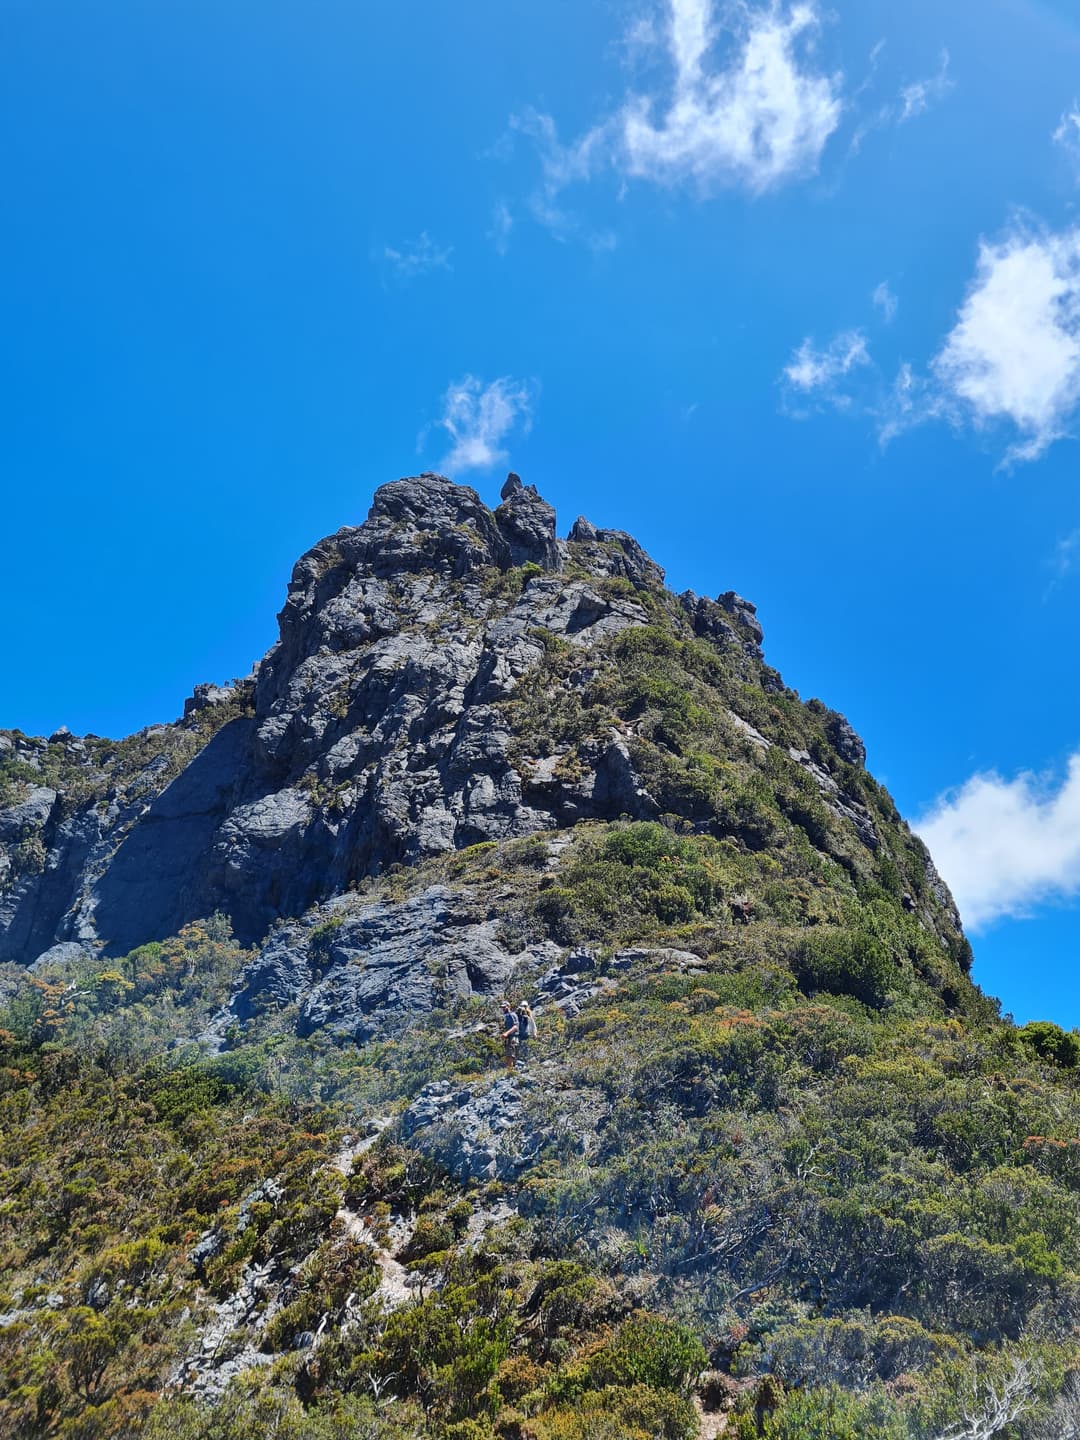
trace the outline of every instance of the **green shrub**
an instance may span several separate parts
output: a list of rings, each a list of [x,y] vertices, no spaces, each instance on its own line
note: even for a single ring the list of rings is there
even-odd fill
[[[762,1434],[765,1440],[909,1440],[910,1432],[893,1403],[882,1392],[867,1398],[853,1396],[834,1386],[795,1393],[787,1397],[776,1411],[766,1417]],[[743,1421],[738,1434],[748,1440],[757,1433]]]
[[[660,1392],[643,1385],[610,1387],[582,1395],[574,1405],[555,1408],[520,1423],[520,1440],[695,1440],[699,1432],[699,1419],[693,1406],[687,1399],[669,1392]]]
[[[947,1336],[932,1334],[914,1320],[896,1316],[880,1318],[816,1319],[785,1326],[769,1336],[763,1352],[772,1369],[789,1387],[831,1383],[850,1390],[863,1391],[875,1380],[891,1381],[905,1372],[926,1369],[941,1358],[959,1354],[960,1346]]]
[[[47,855],[46,849],[40,833],[35,830],[22,838],[11,847],[10,856],[14,872],[19,875],[37,875],[44,871]]]
[[[640,1312],[623,1323],[608,1342],[589,1358],[586,1366],[590,1382],[595,1387],[637,1385],[684,1394],[688,1393],[697,1377],[707,1366],[707,1356],[696,1334],[678,1323],[659,1316]]]
[[[511,1298],[504,1287],[478,1282],[470,1284],[449,1283],[438,1293],[390,1314],[378,1345],[366,1364],[370,1374],[383,1383],[389,1381],[394,1392],[403,1397],[416,1395],[444,1421],[474,1419],[484,1412],[493,1413],[499,1399],[494,1383],[499,1367],[508,1355],[513,1328]]]
[[[839,995],[849,995],[874,1008],[880,1008],[900,979],[897,965],[882,941],[865,931],[833,928],[814,932],[801,941],[794,956],[794,966],[800,987],[810,994],[819,991]]]
[[[401,1255],[403,1261],[418,1262],[433,1254],[445,1251],[451,1247],[457,1237],[457,1231],[448,1218],[432,1215],[420,1215],[414,1231]]]
[[[1058,1025],[1045,1021],[1029,1022],[1016,1032],[1021,1042],[1041,1058],[1064,1069],[1074,1069],[1080,1066],[1080,1031],[1066,1032]]]

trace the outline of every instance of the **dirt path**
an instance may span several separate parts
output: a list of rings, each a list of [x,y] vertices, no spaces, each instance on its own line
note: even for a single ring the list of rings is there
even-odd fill
[[[398,1308],[415,1298],[417,1281],[395,1257],[411,1237],[414,1226],[402,1217],[391,1218],[386,1244],[382,1243],[365,1220],[355,1212],[342,1205],[335,1217],[350,1237],[369,1247],[374,1253],[381,1276],[374,1298],[388,1311]],[[341,1174],[348,1178],[357,1158],[371,1149],[389,1124],[391,1117],[385,1116],[374,1120],[372,1133],[357,1143],[348,1137],[332,1163]]]
[[[699,1440],[714,1440],[727,1432],[728,1417],[725,1413],[705,1412],[699,1399],[695,1397],[694,1404],[699,1416]]]
[[[383,1116],[373,1120],[371,1133],[362,1140],[356,1142],[353,1137],[346,1136],[342,1148],[331,1162],[334,1168],[347,1178],[351,1173],[353,1165],[356,1159],[371,1149],[391,1122],[391,1116]]]
[[[336,1220],[342,1224],[349,1236],[372,1249],[381,1275],[374,1297],[386,1311],[391,1311],[415,1299],[418,1282],[395,1257],[395,1251],[402,1249],[411,1237],[414,1226],[399,1216],[390,1221],[388,1243],[384,1245],[376,1236],[365,1220],[354,1212],[343,1207],[337,1211]]]

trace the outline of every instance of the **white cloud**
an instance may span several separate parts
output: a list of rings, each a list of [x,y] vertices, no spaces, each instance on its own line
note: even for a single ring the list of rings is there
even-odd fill
[[[534,140],[540,159],[542,180],[530,203],[536,218],[562,240],[583,229],[560,201],[567,187],[592,180],[601,171],[671,186],[689,184],[704,194],[726,186],[761,194],[818,172],[826,149],[846,115],[859,116],[861,96],[873,85],[884,41],[872,50],[867,77],[845,102],[843,73],[827,68],[815,51],[824,21],[833,17],[821,0],[658,0],[651,0],[649,11],[632,16],[619,45],[624,67],[646,78],[575,141],[560,143],[553,116],[531,110],[511,118],[511,128]],[[938,72],[906,85],[857,126],[847,153],[856,153],[868,133],[882,126],[902,124],[927,110],[952,89],[948,51],[942,51]]]
[[[902,124],[926,112],[930,106],[944,98],[954,86],[949,74],[950,56],[948,50],[942,50],[939,69],[935,75],[917,81],[902,88],[900,94],[900,111],[897,123]]]
[[[943,395],[979,427],[995,421],[1010,421],[1021,437],[1010,449],[1008,459],[1033,459],[1064,434],[1080,398],[1080,228],[1053,234],[1016,229],[998,244],[982,243],[975,277],[953,328],[930,369]]]
[[[840,76],[827,76],[814,68],[810,56],[812,38],[820,23],[815,3],[743,9],[735,34],[737,50],[725,67],[712,68],[707,61],[719,35],[713,0],[669,0],[668,24],[664,42],[675,73],[672,94],[666,106],[654,96],[633,97],[620,115],[624,161],[629,173],[669,183],[688,179],[705,185],[735,183],[759,192],[815,171],[828,140],[841,122]]]
[[[874,384],[863,384],[859,398],[840,382],[870,361],[862,330],[844,331],[822,352],[806,339],[786,368],[783,376],[794,390],[806,393],[830,385],[829,403],[875,420],[881,444],[929,420],[945,420],[957,429],[1004,430],[1007,437],[1004,464],[1039,458],[1053,442],[1068,435],[1080,408],[1080,226],[1054,233],[1017,221],[998,242],[981,241],[975,272],[952,328],[927,366],[921,369],[903,361],[890,388],[878,376]],[[873,302],[888,322],[896,314],[897,300],[884,282],[873,292]]]
[[[404,245],[400,248],[385,246],[382,259],[390,265],[400,279],[407,281],[439,269],[451,270],[450,259],[453,247],[440,248],[424,230],[416,241]]]
[[[527,433],[529,429],[536,388],[534,384],[503,377],[486,385],[475,376],[467,375],[449,386],[443,398],[443,413],[437,423],[450,437],[452,446],[439,465],[451,476],[472,469],[488,469],[507,460],[507,452],[499,447],[518,424]]]
[[[633,94],[574,141],[561,143],[553,117],[530,109],[511,118],[511,128],[533,140],[540,159],[540,184],[529,202],[535,217],[561,239],[583,233],[596,250],[613,245],[610,234],[590,235],[562,203],[561,196],[572,185],[591,181],[600,171],[667,184],[690,183],[705,190],[729,184],[760,193],[816,172],[826,145],[842,119],[841,76],[827,74],[814,65],[813,44],[821,23],[816,0],[770,0],[766,3],[721,4],[719,0],[665,0],[666,23],[638,16],[623,42],[628,61],[653,73],[662,67],[671,79],[662,89]]]
[[[975,774],[956,792],[942,796],[914,828],[929,847],[940,872],[952,890],[966,925],[977,931],[1000,918],[1025,916],[1040,902],[1068,899],[1080,894],[1080,751],[1070,758],[1066,778],[1056,789],[1028,772],[1008,781],[995,773]]]
[[[897,297],[886,281],[882,281],[875,289],[872,296],[873,304],[881,313],[886,324],[890,324],[894,320],[897,313],[899,302]]]
[[[795,390],[805,394],[834,387],[837,381],[847,376],[854,370],[871,364],[865,335],[859,329],[838,333],[825,349],[818,349],[810,338],[805,339],[795,352],[789,364],[784,368],[783,376]]]

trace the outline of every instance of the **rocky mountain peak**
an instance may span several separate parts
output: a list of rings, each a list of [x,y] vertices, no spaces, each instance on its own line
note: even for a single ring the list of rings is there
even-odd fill
[[[248,681],[231,687],[199,686],[175,726],[155,727],[121,746],[62,737],[11,752],[9,808],[0,811],[4,877],[0,900],[0,957],[30,962],[54,944],[74,942],[115,952],[173,933],[191,919],[222,910],[244,941],[258,940],[271,925],[386,869],[475,844],[556,831],[586,820],[656,819],[749,839],[754,829],[723,811],[719,776],[736,777],[741,760],[703,787],[689,736],[719,703],[717,685],[730,687],[719,730],[708,742],[759,758],[783,750],[812,777],[824,803],[872,853],[880,842],[864,800],[844,788],[843,766],[863,764],[862,744],[843,718],[825,710],[818,742],[766,735],[765,696],[791,694],[761,660],[762,631],[753,605],[730,590],[713,600],[665,591],[663,572],[630,535],[577,519],[565,541],[557,538],[555,512],[533,486],[510,474],[494,511],[471,488],[425,473],[379,487],[366,521],[321,540],[296,562],[275,643]]]

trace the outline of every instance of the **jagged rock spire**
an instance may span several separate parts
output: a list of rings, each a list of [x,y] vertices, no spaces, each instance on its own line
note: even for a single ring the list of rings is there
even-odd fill
[[[495,521],[509,546],[512,564],[534,563],[546,570],[557,571],[562,567],[562,553],[556,535],[556,514],[554,508],[541,498],[534,485],[525,486],[517,474],[510,472],[501,490],[502,503],[495,512]]]

